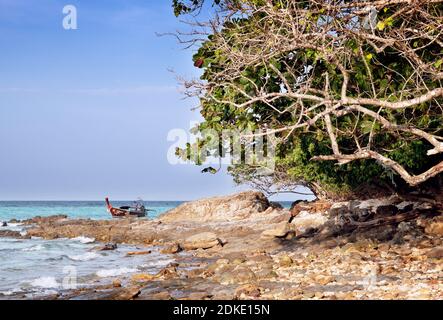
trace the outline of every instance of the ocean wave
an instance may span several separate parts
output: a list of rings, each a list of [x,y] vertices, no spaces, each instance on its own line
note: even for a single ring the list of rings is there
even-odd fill
[[[31,286],[36,287],[49,289],[50,288],[57,288],[59,287],[59,283],[57,281],[54,277],[41,277],[34,280],[30,283]]]
[[[7,223],[8,226],[14,227],[18,227],[24,225],[23,223]]]
[[[22,249],[22,251],[28,252],[39,251],[44,249],[44,246],[40,244],[27,248]]]
[[[95,242],[95,238],[92,238],[81,236],[71,239],[74,241],[78,241],[84,244],[87,244]]]
[[[64,259],[70,259],[68,255],[60,255],[62,256],[54,257],[49,257],[43,260],[46,261],[51,262],[58,261],[62,261]]]
[[[87,261],[92,260],[100,256],[100,255],[94,252],[87,252],[87,253],[79,255],[72,256],[68,256],[69,259],[76,261]]]
[[[140,266],[140,267],[144,268],[155,267],[161,267],[166,266],[171,263],[176,261],[173,259],[166,259],[164,260],[158,260],[150,262],[145,263]]]
[[[7,291],[0,291],[0,295],[6,296],[10,296],[19,292],[19,290],[9,290]]]
[[[139,271],[138,269],[122,267],[123,268],[113,269],[105,269],[97,271],[96,274],[99,277],[103,277],[101,278],[108,277],[113,277],[118,276],[129,273],[134,273]]]
[[[1,227],[0,226],[1,230],[8,230],[12,231],[23,232],[25,231],[24,226],[22,223],[8,223],[7,226]],[[1,219],[0,221],[1,223]]]

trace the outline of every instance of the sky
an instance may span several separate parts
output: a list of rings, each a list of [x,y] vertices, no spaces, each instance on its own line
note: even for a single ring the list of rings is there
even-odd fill
[[[199,173],[202,168],[190,165],[171,165],[167,159],[167,153],[173,142],[167,140],[168,131],[176,128],[189,129],[191,123],[200,119],[195,100],[184,99],[176,77],[197,78],[199,74],[192,64],[193,49],[185,49],[171,36],[159,36],[155,33],[173,32],[184,27],[174,15],[169,0],[79,0],[75,1],[47,0],[0,0],[0,200],[100,200],[107,196],[113,199],[133,199],[140,196],[147,200],[191,200],[209,196],[229,194],[248,188],[235,186],[230,177],[224,172],[215,175]],[[70,4],[77,8],[77,30],[63,29],[63,8]],[[297,197],[279,196],[275,200],[293,200]]]

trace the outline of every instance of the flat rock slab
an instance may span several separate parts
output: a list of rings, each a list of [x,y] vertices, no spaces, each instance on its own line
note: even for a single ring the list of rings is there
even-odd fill
[[[290,226],[288,222],[282,222],[278,224],[277,224],[271,228],[264,231],[263,230],[262,237],[270,237],[268,238],[277,237],[285,237],[288,233],[290,230]]]
[[[220,240],[215,233],[209,232],[202,232],[204,233],[197,234],[188,238],[180,245],[183,249],[187,250],[208,249],[222,244]]]

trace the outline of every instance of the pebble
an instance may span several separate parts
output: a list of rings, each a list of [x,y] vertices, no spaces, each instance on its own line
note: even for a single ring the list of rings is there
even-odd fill
[[[113,281],[112,284],[113,287],[116,288],[122,287],[122,285],[121,280],[117,279]]]
[[[151,251],[149,250],[147,251],[139,251],[129,252],[128,251],[127,256],[131,256],[146,255],[151,254]]]
[[[288,255],[284,255],[280,257],[279,258],[279,265],[283,267],[289,267],[294,263],[293,259],[289,256]]]
[[[181,251],[182,251],[182,249],[181,247],[177,242],[166,247],[160,251],[163,254],[175,254]]]

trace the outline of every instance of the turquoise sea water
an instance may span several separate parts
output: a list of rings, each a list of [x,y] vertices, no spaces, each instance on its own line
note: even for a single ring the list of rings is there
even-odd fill
[[[112,218],[106,209],[104,201],[0,201],[0,221],[8,221],[12,219],[16,219],[20,220],[27,219],[37,216],[47,216],[61,214],[65,214],[72,218],[110,219]],[[153,211],[149,211],[149,218],[155,218],[160,214],[183,203],[179,201],[145,201],[146,207]],[[112,205],[117,207],[127,205],[131,205],[133,201],[112,201]]]
[[[58,239],[49,241],[35,238],[31,239],[9,239],[0,237],[0,300],[11,296],[22,295],[26,298],[32,298],[36,296],[63,292],[65,289],[63,283],[68,273],[72,271],[75,276],[75,280],[78,287],[85,287],[103,282],[107,283],[116,278],[124,279],[134,273],[140,272],[155,273],[172,261],[172,257],[161,255],[151,247],[153,251],[150,255],[144,256],[125,257],[127,251],[143,250],[134,246],[119,245],[117,250],[101,252],[92,249],[96,246],[101,246],[93,238],[80,237],[75,239]],[[47,216],[61,214],[66,214],[69,218],[96,219],[113,219],[107,211],[104,201],[0,201],[0,221],[8,221],[12,219],[23,220],[38,216]],[[144,204],[150,209],[149,218],[153,218],[164,212],[181,204],[177,201],[151,201]],[[0,230],[12,230],[26,233],[26,226],[19,223],[9,223],[5,228],[0,225]],[[131,205],[133,201],[112,201],[113,206]]]

